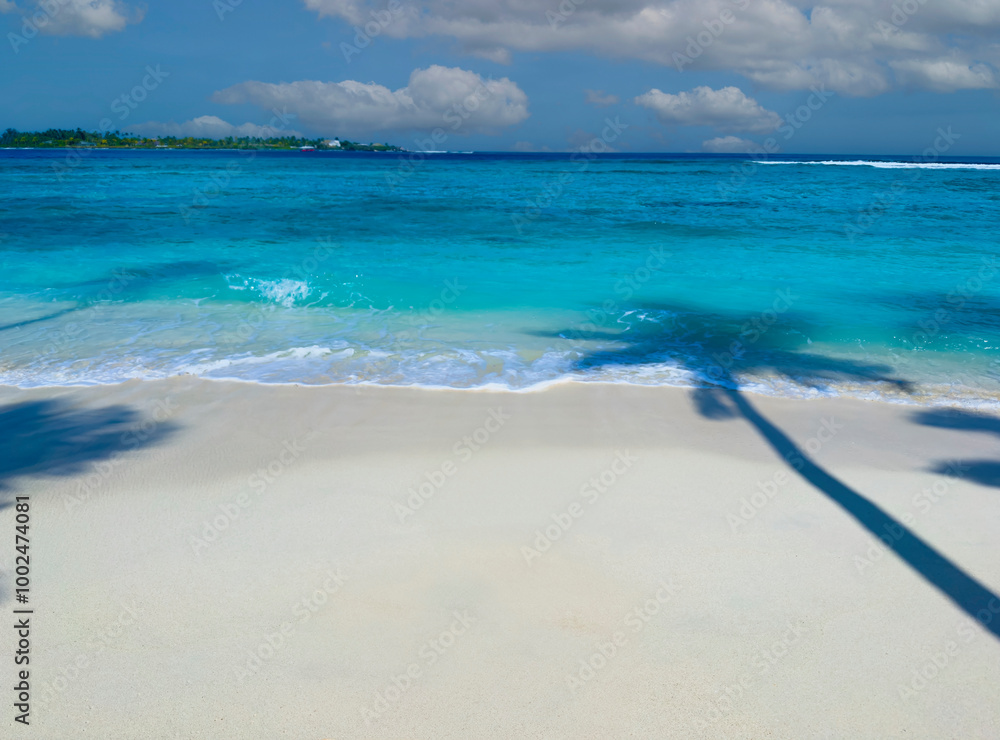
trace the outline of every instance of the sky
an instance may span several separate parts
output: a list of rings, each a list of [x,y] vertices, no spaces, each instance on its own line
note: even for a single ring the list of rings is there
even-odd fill
[[[735,152],[1000,156],[1000,0],[830,0],[822,5],[791,0],[146,0],[0,0],[0,128],[116,130],[147,135],[340,137],[363,142],[389,142],[413,150],[546,151]]]

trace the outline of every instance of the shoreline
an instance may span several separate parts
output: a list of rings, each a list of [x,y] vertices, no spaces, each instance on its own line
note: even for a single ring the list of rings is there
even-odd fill
[[[25,386],[0,382],[0,391],[21,392],[41,390],[54,392],[96,388],[111,388],[136,383],[202,382],[224,386],[228,384],[245,385],[266,388],[356,388],[465,393],[528,394],[543,393],[552,389],[598,386],[685,392],[712,390],[736,391],[757,398],[796,401],[830,401],[841,400],[865,403],[884,404],[909,408],[956,409],[985,413],[1000,413],[1000,393],[966,397],[934,393],[918,385],[921,394],[900,392],[893,395],[875,395],[885,390],[876,383],[857,383],[855,393],[839,388],[821,389],[796,383],[801,395],[761,388],[758,384],[763,380],[773,380],[777,378],[758,378],[754,385],[710,384],[696,384],[641,383],[622,378],[612,380],[601,378],[589,380],[566,376],[537,381],[524,387],[514,387],[497,382],[471,386],[431,385],[419,383],[395,384],[372,381],[348,381],[317,383],[287,380],[262,380],[254,378],[218,377],[183,373],[157,378],[132,378],[71,384],[49,384]],[[786,385],[794,383],[781,378]]]
[[[969,578],[1000,593],[1000,501],[982,463],[1000,458],[998,417],[845,399],[800,400],[747,395],[742,413],[727,395],[598,383],[569,383],[530,393],[426,393],[416,388],[275,385],[174,378],[81,388],[0,389],[0,415],[14,442],[0,478],[8,495],[30,495],[32,504],[32,600],[37,599],[32,721],[44,735],[107,738],[233,737],[613,737],[629,731],[655,737],[805,737],[823,729],[838,737],[996,737],[1000,723],[991,688],[1000,682],[1000,615],[979,622],[932,583],[935,575],[909,563],[797,470],[759,431],[769,424],[830,475],[906,527]],[[0,511],[0,528],[12,527],[12,506]]]

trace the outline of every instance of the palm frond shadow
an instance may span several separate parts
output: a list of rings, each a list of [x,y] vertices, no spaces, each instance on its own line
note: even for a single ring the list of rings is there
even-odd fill
[[[963,430],[996,435],[1000,440],[1000,419],[982,414],[968,411],[948,409],[935,409],[916,413],[913,417],[916,423],[937,428]],[[1000,487],[1000,460],[959,460],[955,461],[940,461],[930,468],[934,472],[947,475],[953,475],[974,481],[984,486]]]
[[[123,453],[159,443],[177,430],[177,424],[166,418],[150,417],[127,405],[112,405],[95,409],[80,408],[60,399],[42,399],[10,404],[0,409],[0,509],[11,505],[12,479],[30,476],[43,477],[57,477],[75,475],[87,472],[93,463],[109,460]]]
[[[989,607],[1000,608],[999,597],[882,508],[832,475],[759,411],[741,387],[736,375],[743,371],[765,372],[797,383],[819,387],[834,379],[887,385],[909,393],[912,383],[893,376],[891,367],[859,363],[801,350],[813,326],[806,317],[787,312],[762,331],[754,329],[756,316],[708,313],[680,304],[643,304],[635,308],[634,315],[674,316],[676,321],[644,322],[621,333],[594,326],[583,330],[570,328],[548,335],[565,339],[616,342],[617,348],[580,352],[576,367],[582,371],[599,367],[658,363],[668,359],[689,371],[698,385],[691,393],[697,411],[708,419],[743,419],[759,434],[783,463],[812,487],[825,495],[956,606],[1000,640],[1000,618],[993,618]]]
[[[124,405],[113,405],[95,409],[79,408],[61,399],[43,399],[10,404],[0,407],[0,510],[15,504],[16,479],[28,477],[61,477],[88,473],[95,463],[109,462],[108,472],[114,469],[117,459],[124,453],[161,442],[177,430],[179,425],[166,418],[166,411],[159,410],[151,416]],[[7,600],[8,592],[0,585],[0,604]]]

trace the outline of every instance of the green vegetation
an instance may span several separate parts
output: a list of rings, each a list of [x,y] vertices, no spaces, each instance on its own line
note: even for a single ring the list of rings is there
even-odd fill
[[[79,147],[148,149],[159,148],[184,149],[243,149],[266,150],[293,150],[309,145],[325,151],[403,151],[400,147],[388,144],[363,144],[340,139],[340,148],[327,147],[325,138],[311,139],[288,136],[284,137],[254,138],[248,137],[217,139],[186,137],[142,137],[127,133],[111,132],[104,133],[86,132],[80,129],[73,130],[51,129],[41,132],[21,132],[9,127],[0,137],[0,147],[41,148]]]

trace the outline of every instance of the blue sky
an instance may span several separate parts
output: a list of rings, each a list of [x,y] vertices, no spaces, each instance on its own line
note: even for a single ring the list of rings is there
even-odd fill
[[[951,132],[947,155],[1000,155],[996,121],[1000,121],[1000,0],[836,1],[822,5],[781,0],[486,0],[411,2],[397,0],[180,0],[139,4],[102,0],[0,0],[2,126],[28,130],[52,126],[97,129],[102,124],[148,134],[224,134],[292,132],[396,143],[411,149],[569,150],[600,138],[600,147],[621,151],[742,151],[773,142],[786,153],[919,154],[939,139],[938,128]],[[366,32],[368,43],[362,49],[356,29]]]

